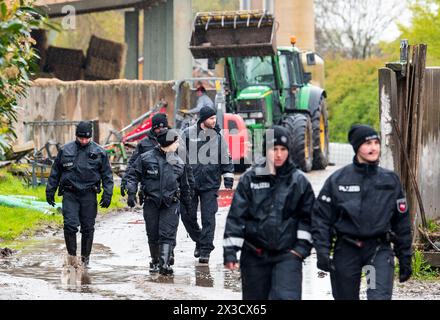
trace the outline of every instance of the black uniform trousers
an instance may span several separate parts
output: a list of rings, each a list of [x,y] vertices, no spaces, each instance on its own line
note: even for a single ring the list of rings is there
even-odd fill
[[[240,265],[241,271],[243,300],[300,300],[302,293],[302,260],[291,252],[269,254],[264,252],[259,256],[253,251],[245,246],[242,250],[240,258]]]
[[[80,225],[80,231],[82,235],[81,256],[89,256],[93,240],[95,222],[97,214],[97,200],[96,193],[91,191],[85,192],[75,192],[65,191],[63,195],[62,206],[64,225],[64,232],[70,234],[74,235],[78,232],[78,228]],[[68,253],[73,255],[73,251]]]
[[[146,231],[148,239],[148,243],[153,245],[166,244],[175,245],[177,231],[179,219],[179,212],[180,202],[171,203],[170,207],[162,206],[159,209],[153,201],[146,199],[143,208],[143,214],[146,226]]]
[[[218,201],[217,203],[218,194],[217,190],[201,191],[195,190],[195,194],[192,200],[191,210],[188,212],[184,206],[181,206],[181,219],[186,229],[192,240],[196,242],[196,246],[199,248],[201,257],[209,257],[210,253],[215,249],[213,242],[216,223],[215,216],[218,210]],[[201,214],[201,219],[202,227],[201,229],[197,221],[197,211],[200,200]]]
[[[333,262],[335,270],[331,272],[332,291],[333,297],[337,300],[359,300],[359,295],[362,271],[364,272],[367,282],[367,299],[372,300],[390,300],[392,297],[394,274],[394,253],[390,244],[379,239],[372,239],[364,241],[362,249],[344,239],[340,238],[335,245]]]

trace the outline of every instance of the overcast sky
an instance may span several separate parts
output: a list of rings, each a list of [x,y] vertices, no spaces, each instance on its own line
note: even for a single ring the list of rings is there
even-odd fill
[[[396,24],[394,23],[388,27],[382,34],[382,35],[379,40],[388,41],[392,41],[396,39],[399,35],[400,34]],[[407,9],[405,9],[400,16],[401,17],[397,20],[401,23],[405,25],[410,25],[411,17],[411,12]]]

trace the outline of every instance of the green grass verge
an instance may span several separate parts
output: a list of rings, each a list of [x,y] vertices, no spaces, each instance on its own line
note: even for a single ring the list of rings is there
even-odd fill
[[[417,280],[427,281],[440,280],[440,270],[429,265],[424,258],[422,251],[415,249],[412,259],[412,279]],[[396,264],[395,273],[396,277],[400,276],[399,275],[399,266],[400,265]]]
[[[2,206],[0,206],[0,239],[5,240],[13,240],[22,236],[32,236],[37,231],[51,225],[59,227],[62,225],[62,216],[59,214],[48,215],[40,212],[23,208],[13,208]]]
[[[61,228],[63,219],[61,214],[48,215],[44,214],[39,211],[21,208],[13,208],[0,205],[0,244],[3,246],[10,241],[20,238],[32,236],[37,231],[45,229],[48,225]],[[35,196],[40,201],[45,201],[45,186],[34,187],[28,187],[24,181],[3,170],[0,170],[0,195],[18,195]],[[115,187],[110,208],[104,209],[99,207],[98,214],[106,214],[116,209],[124,208],[126,204],[121,198],[119,187]],[[58,204],[62,202],[62,197],[57,196],[55,200]],[[102,193],[97,197],[99,203]]]

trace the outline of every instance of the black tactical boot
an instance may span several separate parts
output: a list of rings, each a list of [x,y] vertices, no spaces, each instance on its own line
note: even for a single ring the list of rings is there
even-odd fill
[[[159,245],[160,251],[159,264],[160,268],[159,273],[162,275],[169,275],[173,274],[173,270],[170,266],[169,264],[169,260],[172,248],[172,245],[165,243]]]
[[[66,246],[67,251],[70,256],[76,256],[77,247],[76,234],[77,233],[67,232],[69,231],[64,231],[64,235]]]
[[[170,267],[172,264],[173,266],[175,261],[174,256],[174,247],[173,245],[170,255],[169,263]]]
[[[194,256],[195,258],[199,258],[200,256],[200,251],[199,246],[196,242],[196,246],[194,252]]]
[[[157,244],[149,244],[150,251],[151,261],[149,264],[149,270],[151,273],[155,273],[159,272],[159,245]]]
[[[93,243],[93,238],[94,234],[92,233],[83,233],[81,239],[81,260],[83,264],[84,268],[89,268],[89,259]]]
[[[201,252],[199,259],[199,263],[208,264],[209,262],[210,254],[205,252]]]
[[[89,256],[81,256],[81,258],[82,266],[87,269],[89,268]]]

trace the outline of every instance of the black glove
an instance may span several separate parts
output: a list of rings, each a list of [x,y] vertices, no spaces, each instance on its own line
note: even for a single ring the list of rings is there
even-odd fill
[[[126,185],[127,183],[125,179],[123,177],[121,181],[120,192],[122,197],[124,197],[126,194],[127,190]]]
[[[326,272],[330,272],[331,268],[331,264],[330,257],[327,255],[321,254],[317,254],[317,265],[318,269],[319,269]]]
[[[399,259],[399,279],[400,283],[402,283],[406,281],[411,277],[412,273],[412,268],[411,263],[412,261],[411,256],[404,256]]]
[[[138,193],[138,198],[140,206],[142,206],[143,205],[145,196],[142,190],[141,189]]]
[[[136,206],[136,194],[134,193],[129,193],[128,196],[127,202],[128,206],[132,208]]]
[[[54,207],[55,207],[56,203],[55,202],[55,194],[53,193],[46,193],[46,200],[48,204]]]
[[[233,178],[225,177],[224,180],[224,187],[227,189],[232,189],[234,180]]]
[[[102,209],[103,208],[108,208],[110,206],[111,202],[111,197],[110,197],[103,195],[101,198],[100,203],[99,203]]]

